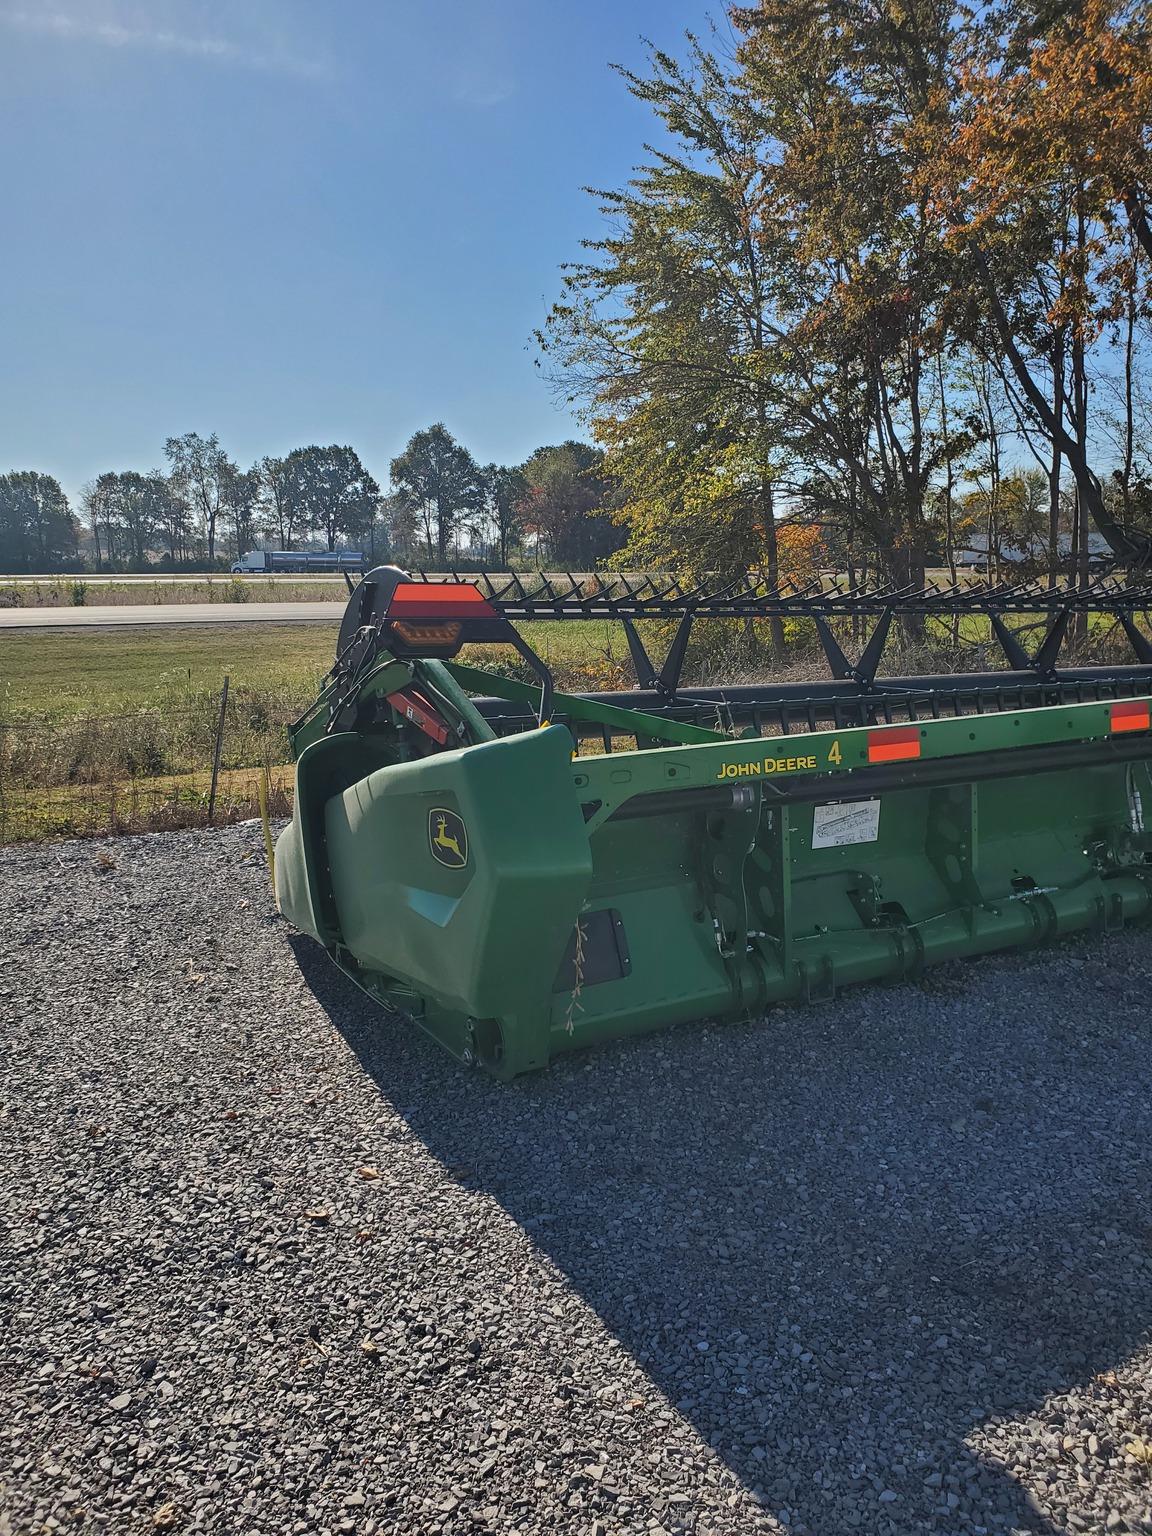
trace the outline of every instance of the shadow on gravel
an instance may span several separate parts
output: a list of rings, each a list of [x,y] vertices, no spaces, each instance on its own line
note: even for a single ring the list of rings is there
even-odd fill
[[[975,981],[952,989],[860,992],[842,1006],[775,1014],[766,1024],[689,1028],[562,1061],[548,1073],[507,1087],[460,1069],[415,1029],[376,1010],[309,940],[294,941],[305,980],[381,1091],[462,1183],[490,1192],[560,1269],[657,1385],[762,1503],[796,1532],[1065,1531],[1057,1488],[1044,1515],[1012,1474],[1014,1425],[1030,1419],[1033,1475],[1047,1434],[1075,1499],[1075,1467],[1058,1454],[1060,1427],[1041,1407],[1053,1393],[1075,1393],[1089,1426],[1106,1405],[1108,1388],[1093,1379],[1133,1353],[1152,1317],[1148,1213],[1126,1190],[1124,1162],[1132,1148],[1136,1192],[1147,1121],[1123,1106],[1147,1101],[1148,1051],[1135,1052],[1103,1024],[1088,1033],[1074,998],[1065,1017],[1011,1025]],[[975,1431],[985,1448],[1003,1434],[1004,1466],[976,1455],[964,1442]],[[1000,1000],[1017,990],[1005,961]]]

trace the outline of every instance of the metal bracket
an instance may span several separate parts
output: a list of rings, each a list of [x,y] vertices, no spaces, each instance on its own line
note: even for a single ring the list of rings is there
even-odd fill
[[[655,689],[657,681],[657,674],[636,629],[632,619],[626,616],[622,621],[638,685],[642,689]]]
[[[991,626],[999,642],[1011,669],[1019,671],[1028,670],[1031,665],[1030,659],[1016,636],[1005,624],[1000,616],[994,612],[989,614]]]
[[[1033,671],[1046,680],[1051,680],[1055,674],[1055,664],[1064,639],[1072,610],[1065,608],[1058,612],[1035,655],[1030,658],[1018,638],[995,612],[989,613],[990,623],[1011,668],[1017,671]],[[1148,657],[1152,661],[1152,648]]]
[[[690,608],[682,616],[657,680],[657,687],[665,699],[670,703],[675,697],[681,675],[688,642],[694,618],[694,613]]]
[[[1032,663],[1033,668],[1045,679],[1049,679],[1054,675],[1056,661],[1065,636],[1071,613],[1070,609],[1064,608],[1058,613]]]
[[[1137,627],[1134,620],[1133,614],[1122,610],[1116,615],[1139,661],[1146,666],[1152,664],[1152,646],[1147,638]]]
[[[870,689],[873,685],[887,639],[892,619],[892,608],[885,608],[882,613],[853,674],[857,682],[864,688]]]
[[[656,671],[631,618],[626,617],[622,620],[633,665],[640,688],[656,691],[663,701],[670,703],[675,700],[681,676],[688,643],[695,615],[693,609],[688,609],[682,615],[669,650],[659,672]]]
[[[837,680],[848,680],[853,676],[853,670],[844,652],[832,632],[826,618],[821,613],[812,613],[812,617],[833,678]]]
[[[514,628],[509,626],[508,640],[534,672],[541,685],[540,701],[538,706],[537,721],[539,726],[547,726],[551,721],[553,705],[554,681],[550,669]]]
[[[832,632],[825,617],[817,612],[811,614],[832,675],[836,680],[853,681],[865,692],[873,687],[890,628],[893,612],[892,608],[884,608],[856,666],[851,664]]]

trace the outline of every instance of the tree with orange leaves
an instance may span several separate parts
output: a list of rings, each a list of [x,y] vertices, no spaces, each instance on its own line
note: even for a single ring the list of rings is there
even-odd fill
[[[777,529],[780,573],[795,583],[809,583],[828,562],[828,553],[818,527],[790,520]]]
[[[1055,552],[1061,459],[1069,465],[1076,488],[1078,550],[1086,557],[1089,520],[1094,521],[1119,556],[1152,559],[1151,530],[1117,518],[1092,464],[1090,353],[1107,328],[1127,320],[1129,351],[1138,313],[1147,311],[1148,287],[1139,256],[1152,257],[1149,198],[1152,193],[1152,37],[1147,6],[1102,0],[1052,7],[1038,15],[1010,1],[979,14],[966,13],[956,29],[954,82],[948,96],[937,91],[919,125],[922,161],[916,184],[938,217],[945,243],[969,265],[974,309],[988,327],[977,339],[999,353],[1022,412],[1048,441],[1051,450],[1050,541]]]
[[[953,163],[969,220],[978,232],[998,218],[1015,216],[1022,195],[1045,200],[1057,184],[1072,183],[1087,215],[1100,220],[1110,238],[1122,216],[1147,257],[1152,258],[1152,33],[1148,5],[1088,0],[1046,11],[1043,26],[1032,15],[1005,7],[965,29],[968,49],[961,68],[962,112],[957,115]]]
[[[784,570],[780,534],[790,516],[821,525],[831,546],[902,583],[922,580],[941,525],[950,551],[953,516],[991,449],[1000,455],[1001,401],[1008,412],[1009,460],[1043,459],[1048,482],[1053,573],[1065,473],[1076,482],[1076,550],[1085,553],[1090,518],[1123,558],[1152,559],[1152,534],[1139,496],[1107,497],[1092,462],[1102,452],[1092,374],[1118,326],[1126,338],[1126,368],[1134,375],[1137,330],[1146,311],[1149,85],[1146,10],[1114,0],[1050,0],[1042,16],[1015,0],[974,9],[956,0],[761,0],[731,11],[739,42],[734,59],[718,60],[692,39],[686,65],[655,49],[649,76],[627,75],[629,89],[652,109],[667,135],[622,191],[602,195],[608,230],[566,274],[566,291],[542,334],[570,395],[584,401],[638,559],[697,567]],[[1122,455],[1131,492],[1133,454]]]

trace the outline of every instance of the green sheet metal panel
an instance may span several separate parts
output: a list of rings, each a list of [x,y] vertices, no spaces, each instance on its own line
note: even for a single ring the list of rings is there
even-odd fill
[[[718,741],[570,760],[570,737],[557,727],[364,770],[366,748],[332,738],[308,748],[300,760],[297,825],[281,839],[281,897],[286,915],[320,937],[358,982],[384,1001],[405,1004],[454,1053],[508,1076],[591,1042],[695,1018],[755,1012],[778,1000],[828,997],[850,982],[909,976],[940,960],[1042,942],[1079,928],[1106,929],[1147,913],[1150,863],[1142,810],[1152,796],[1148,733],[1114,735],[1111,705],[1103,703],[767,740]],[[446,847],[436,848],[436,810],[446,816]]]
[[[582,817],[571,791],[569,737],[559,727],[511,740],[497,741],[378,769],[327,800],[323,835],[342,947],[361,971],[411,991],[435,1006],[432,1017],[503,1021],[495,1066],[511,1073],[547,1060],[544,998],[548,997],[592,872],[592,861]],[[460,1049],[484,1055],[483,1043],[471,1045],[456,1021],[445,1026]]]

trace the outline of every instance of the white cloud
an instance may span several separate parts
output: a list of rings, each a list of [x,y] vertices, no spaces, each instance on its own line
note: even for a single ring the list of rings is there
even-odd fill
[[[185,31],[149,23],[138,18],[123,19],[114,13],[100,16],[74,9],[36,9],[0,7],[0,24],[12,30],[126,50],[140,50],[198,58],[206,62],[316,79],[329,73],[324,63],[291,52],[278,44],[266,46],[263,41],[243,42],[210,32]]]

